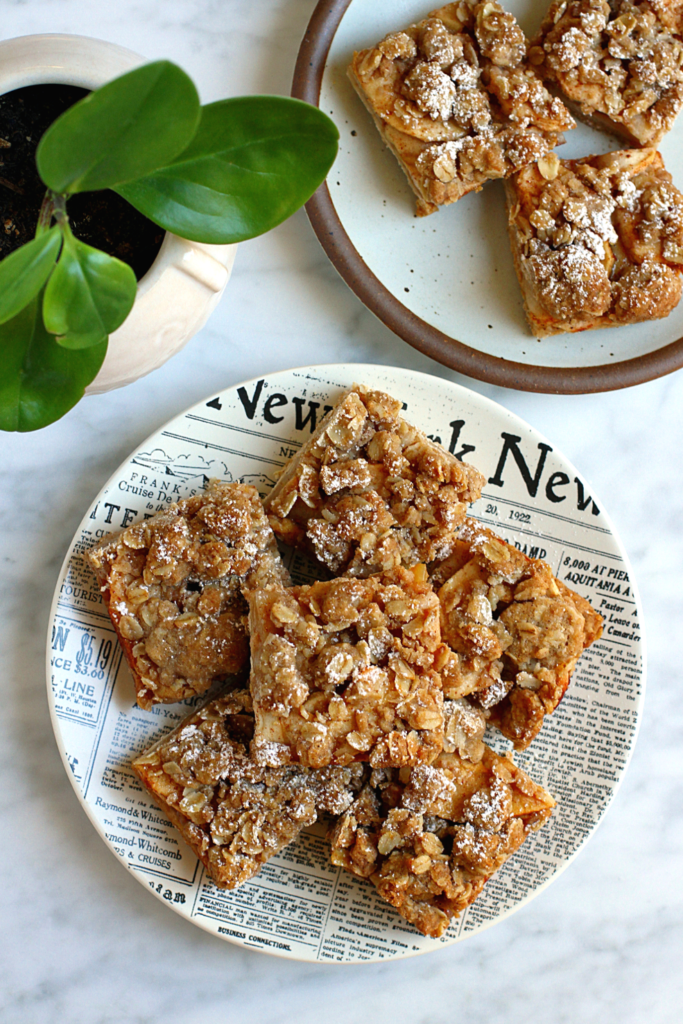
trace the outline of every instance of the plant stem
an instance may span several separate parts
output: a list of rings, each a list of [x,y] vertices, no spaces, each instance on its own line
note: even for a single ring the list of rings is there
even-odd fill
[[[62,194],[55,193],[48,189],[43,200],[40,211],[35,236],[38,237],[47,231],[50,227],[53,219],[60,224],[68,224],[68,216],[66,210],[66,197]]]
[[[51,190],[47,190],[40,209],[38,221],[35,234],[35,237],[38,237],[47,231],[51,225],[52,218],[54,210],[54,195]]]

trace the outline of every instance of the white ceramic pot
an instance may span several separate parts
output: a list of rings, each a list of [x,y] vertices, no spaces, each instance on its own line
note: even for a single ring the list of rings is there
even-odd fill
[[[98,376],[86,390],[88,394],[100,393],[128,384],[157,368],[182,348],[203,325],[218,302],[230,276],[237,245],[210,245],[187,241],[167,232],[156,260],[139,283],[135,305],[123,325],[110,336],[107,355]],[[20,37],[0,42],[0,95],[30,85],[49,83],[67,84],[92,89],[145,62],[145,58],[122,47],[105,41],[73,35],[47,34]]]

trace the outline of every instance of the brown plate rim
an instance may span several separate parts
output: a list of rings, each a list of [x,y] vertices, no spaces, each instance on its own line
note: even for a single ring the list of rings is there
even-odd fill
[[[615,363],[581,367],[550,367],[517,362],[479,351],[443,333],[413,313],[383,285],[368,267],[351,241],[337,213],[328,188],[324,182],[306,205],[308,216],[322,247],[341,276],[371,312],[391,330],[410,345],[445,366],[477,380],[512,389],[541,393],[570,394],[598,393],[628,387],[659,378],[683,367],[683,337],[649,353]],[[292,96],[318,106],[323,76],[330,47],[343,16],[353,0],[319,0],[313,12],[298,53],[292,84]]]

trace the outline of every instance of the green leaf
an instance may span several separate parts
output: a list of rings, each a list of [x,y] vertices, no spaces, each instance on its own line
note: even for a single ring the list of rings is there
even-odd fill
[[[164,228],[190,240],[214,243],[238,242],[258,235],[278,225],[300,207],[323,181],[336,156],[339,135],[333,122],[317,108],[290,98],[258,95],[221,101],[202,107],[200,125],[188,147],[167,167],[143,178],[117,187],[117,191],[137,209]]]
[[[43,287],[57,259],[61,244],[61,231],[55,226],[48,231],[6,256],[0,263],[0,324],[4,323],[18,314]]]
[[[11,320],[0,326],[0,429],[11,431],[29,431],[41,428],[57,420],[76,404],[83,395],[85,388],[97,375],[106,354],[107,341],[80,352],[61,348],[45,330],[40,313],[41,294],[39,294]]]
[[[199,100],[194,84],[182,69],[168,61],[158,61],[133,70],[96,90],[61,115],[50,127],[41,139],[36,156],[39,173],[49,188],[58,193],[73,193],[107,188],[148,174],[172,161],[188,144],[194,135],[200,116]]]
[[[63,250],[46,288],[43,306],[43,317],[46,330],[57,336],[57,342],[65,348],[80,349],[101,343],[125,320],[135,301],[137,286],[135,275],[130,266],[123,262],[83,243],[66,227]]]

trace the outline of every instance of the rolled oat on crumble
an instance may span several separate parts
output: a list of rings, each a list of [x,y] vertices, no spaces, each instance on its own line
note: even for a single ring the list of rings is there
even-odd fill
[[[527,41],[514,17],[493,0],[460,0],[435,10],[423,21],[386,36],[377,46],[356,53],[348,71],[351,82],[374,119],[379,132],[399,161],[417,197],[417,215],[426,215],[472,191],[479,191],[488,179],[503,178],[550,152],[574,122],[561,101],[550,95],[527,58]]]
[[[297,766],[271,768],[255,764],[247,755],[254,724],[249,693],[241,690],[214,700],[190,716],[173,731],[132,762],[135,773],[203,864],[218,887],[232,889],[253,877],[268,860],[295,839],[302,829],[314,823],[319,813],[340,814],[348,807],[363,782],[363,765],[313,771]]]
[[[248,587],[290,582],[256,489],[248,485],[211,481],[205,494],[184,499],[152,517],[104,539],[88,552],[87,558],[97,578],[108,611],[133,674],[138,704],[145,709],[159,702],[172,702],[204,692],[215,680],[240,672],[248,662],[249,648],[246,626],[248,609],[242,592]]]
[[[460,461],[400,416],[401,402],[385,393],[355,384],[339,401],[301,451],[290,462],[264,504],[276,537],[316,557],[333,574],[367,575],[404,565],[408,567],[446,557],[469,503],[478,498],[485,478],[473,467]]]

